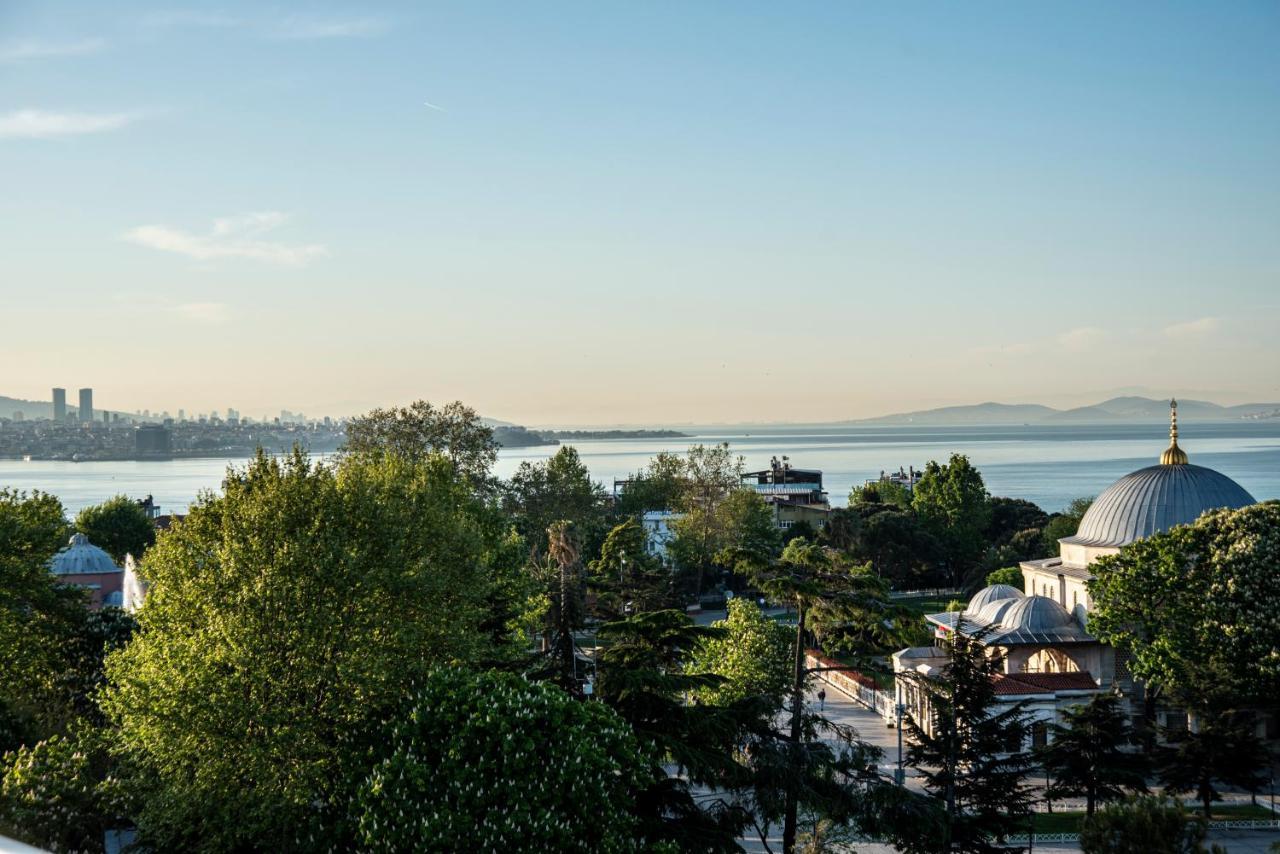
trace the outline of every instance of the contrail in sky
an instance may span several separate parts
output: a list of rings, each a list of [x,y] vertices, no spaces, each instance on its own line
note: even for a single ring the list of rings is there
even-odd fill
[[[430,102],[424,101],[423,105],[433,110],[441,112],[447,111],[442,107],[441,107]]]

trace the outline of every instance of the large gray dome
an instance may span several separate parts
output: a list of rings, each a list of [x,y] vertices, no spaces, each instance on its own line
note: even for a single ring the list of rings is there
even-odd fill
[[[1080,545],[1119,547],[1181,524],[1193,522],[1206,510],[1243,507],[1255,503],[1253,497],[1232,479],[1212,469],[1189,464],[1164,465],[1160,464],[1139,470],[1125,476],[1109,487],[1095,500],[1083,517],[1077,533],[1061,542]]]
[[[79,532],[71,537],[67,548],[57,553],[50,561],[50,570],[54,575],[102,574],[122,571],[104,550],[91,544],[87,537]]]

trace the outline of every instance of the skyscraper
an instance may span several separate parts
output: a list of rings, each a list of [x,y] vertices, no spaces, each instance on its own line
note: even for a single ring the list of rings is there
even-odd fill
[[[83,388],[79,390],[79,420],[82,422],[91,422],[93,419],[93,390],[90,388]]]
[[[54,420],[60,422],[64,421],[66,417],[66,390],[63,388],[52,388],[53,416]]]

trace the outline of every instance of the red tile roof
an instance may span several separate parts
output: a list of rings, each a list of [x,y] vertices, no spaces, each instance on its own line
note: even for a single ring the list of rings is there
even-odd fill
[[[1098,686],[1088,672],[1056,672],[1052,673],[1033,673],[999,674],[992,677],[996,695],[1010,695],[1052,693],[1059,691],[1078,690],[1096,690]]]

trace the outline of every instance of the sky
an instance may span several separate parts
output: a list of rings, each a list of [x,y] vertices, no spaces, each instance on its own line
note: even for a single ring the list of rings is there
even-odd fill
[[[1180,3],[613,2],[191,5],[0,0],[0,395],[48,400],[50,386],[93,386],[99,408],[343,415],[418,399],[466,401],[487,415],[528,424],[634,424],[834,420],[987,400],[1076,406],[1120,392],[1203,397],[1226,403],[1280,400],[1280,11],[1276,2]]]

